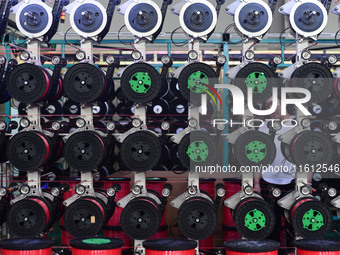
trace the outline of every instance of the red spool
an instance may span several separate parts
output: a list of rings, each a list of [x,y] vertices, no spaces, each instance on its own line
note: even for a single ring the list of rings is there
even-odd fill
[[[200,178],[200,181],[199,186],[200,190],[205,192],[209,194],[209,195],[214,201],[215,197],[215,183],[216,179],[212,178]],[[213,249],[213,235],[211,235],[211,236],[205,239],[199,241],[199,245],[200,249],[207,250]]]
[[[296,254],[299,255],[340,255],[340,240],[317,240],[303,239],[295,242],[296,250]]]
[[[114,213],[111,218],[107,221],[105,228],[104,226],[105,231],[104,233],[105,237],[118,238],[122,239],[124,243],[122,249],[128,249],[130,246],[131,239],[123,232],[121,227],[120,224],[120,218],[123,208],[119,207],[116,207]],[[115,201],[117,201],[124,197],[130,193],[130,183],[131,179],[129,178],[107,178],[103,181],[104,185],[104,189],[106,190],[111,187],[115,184],[120,184],[121,188],[121,190],[116,194]]]
[[[182,239],[176,238],[178,239],[158,239],[148,240],[143,242],[143,246],[145,249],[145,255],[195,255],[195,248],[197,247],[197,243],[194,241],[186,239]]]
[[[95,237],[93,238],[79,238],[73,239],[70,241],[70,245],[72,248],[72,255],[121,255],[121,248],[123,245],[123,241],[117,238],[103,238]]]
[[[249,240],[232,240],[224,243],[224,246],[227,252],[227,255],[277,255],[280,247],[280,243],[272,240],[253,241]]]
[[[1,252],[2,255],[52,255],[52,251],[53,241],[48,239],[42,238],[18,238],[16,239],[12,239],[4,240],[0,242]]]
[[[241,239],[241,235],[237,232],[233,218],[230,208],[224,206],[224,227],[223,225],[224,233],[224,241],[227,241],[235,239]],[[225,199],[226,199],[232,196],[241,190],[241,180],[239,179],[231,179],[225,178],[223,180],[225,184],[225,192],[226,190]]]
[[[167,235],[168,225],[163,225],[161,226],[160,226],[158,231],[155,235],[148,239],[148,240],[155,239],[163,239],[167,238]]]
[[[70,181],[62,181],[62,183],[67,183],[69,186],[69,191],[64,193],[63,195],[64,201],[76,194],[75,189],[76,185],[80,182],[80,179],[78,178],[72,178],[74,179],[70,179]],[[60,227],[62,231],[62,244],[64,245],[68,245],[70,240],[74,238],[66,231],[65,232],[64,223],[64,216],[62,216],[61,221],[61,223]]]
[[[166,183],[167,179],[165,178],[158,178],[154,177],[152,178],[147,178],[146,181],[146,188],[158,192],[156,193],[162,194],[162,191],[163,187]],[[166,211],[164,211],[161,221],[161,226],[164,225],[166,225]]]

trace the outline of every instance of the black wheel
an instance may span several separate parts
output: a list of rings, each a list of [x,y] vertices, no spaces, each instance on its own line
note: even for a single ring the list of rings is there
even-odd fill
[[[120,222],[123,230],[129,237],[133,239],[142,240],[147,239],[151,237],[158,231],[160,225],[162,214],[161,216],[161,211],[157,203],[153,199],[146,197],[139,197],[130,201],[124,208],[121,214]]]
[[[301,66],[295,70],[291,78],[291,83],[292,87],[305,88],[311,92],[311,99],[308,103],[318,103],[323,101],[327,99],[331,94],[333,90],[334,86],[334,80],[333,76],[331,72],[327,67],[322,64],[318,63],[308,63]],[[297,94],[296,96],[302,96]]]
[[[122,144],[120,149],[120,153],[123,164],[129,169],[134,171],[138,171],[140,172],[150,170],[157,165],[159,161],[161,156],[162,148],[161,143],[158,137],[152,133],[148,131],[137,131],[126,138]]]
[[[187,119],[188,117],[188,101],[182,98],[178,98],[174,100],[170,103],[170,111],[171,115],[176,116],[177,119]]]
[[[67,72],[64,78],[64,89],[66,94],[68,98],[78,103],[92,103],[96,101],[100,100],[106,90],[106,85],[105,78],[104,74],[101,69],[93,65],[86,63],[80,63],[71,67]]]
[[[264,239],[270,235],[274,229],[276,220],[275,215],[273,210],[263,199],[257,198],[249,198],[240,201],[233,212],[233,215],[236,228],[241,235],[246,238],[258,240]]]
[[[75,169],[82,171],[89,171],[95,169],[103,163],[106,158],[107,154],[106,142],[103,137],[96,133],[92,131],[81,131],[83,132],[78,132],[70,136],[66,142],[64,148],[64,157],[66,161],[69,165]]]
[[[333,226],[333,217],[331,212],[329,208],[324,204],[320,201],[313,198],[303,198],[296,201],[292,206],[290,210],[290,220],[296,233],[300,236],[306,239],[322,239],[332,230]]]
[[[271,165],[275,159],[276,153],[276,147],[273,141],[267,134],[257,131],[248,131],[240,135],[233,146],[233,154],[237,162],[242,166],[262,165],[262,166],[266,165]]]
[[[292,163],[293,163],[293,159],[291,154],[290,145],[285,143],[281,142],[281,151],[285,159]]]
[[[182,98],[183,100],[183,98],[179,90],[178,79],[176,78],[172,78],[170,82],[170,92],[173,96]]]
[[[12,165],[17,168],[21,171],[30,171],[37,170],[48,163],[51,157],[51,152],[52,148],[51,143],[49,138],[41,132],[29,131],[23,131],[15,135],[9,140],[6,153],[9,160]]]
[[[297,166],[310,165],[308,166],[319,164],[331,164],[333,159],[334,152],[333,151],[333,146],[331,140],[325,135],[319,132],[306,130],[299,133],[294,137],[290,145],[291,147],[291,154],[294,162]]]
[[[151,118],[152,119],[163,119],[167,117],[168,117],[170,111],[170,107],[167,101],[163,99],[157,99],[159,100],[154,100],[152,103],[152,105],[147,107],[147,116]]]
[[[32,64],[25,63],[17,66],[10,72],[7,81],[7,87],[8,91],[13,98],[18,101],[24,103],[34,103],[42,101],[48,98],[52,89],[52,83],[51,76],[46,72],[42,68]]]
[[[64,218],[64,225],[67,232],[72,236],[77,237],[81,237],[94,236],[98,234],[103,228],[105,224],[106,216],[106,212],[105,205],[100,199],[93,197],[84,197],[77,200],[67,207],[65,211]]]
[[[234,84],[241,89],[244,95],[248,95],[248,88],[252,88],[253,96],[253,103],[255,104],[262,105],[266,100],[272,96],[272,88],[277,86],[277,82],[275,74],[270,67],[262,63],[250,63],[239,70],[235,77]]]
[[[136,103],[146,103],[151,101],[155,99],[159,96],[163,83],[160,75],[158,71],[152,66],[148,64],[144,63],[136,63],[127,67],[124,71],[121,78],[121,85],[122,91],[126,98]]]
[[[179,90],[181,94],[184,98],[192,103],[199,103],[201,100],[201,95],[206,93],[206,91],[211,91],[208,93],[213,93],[209,87],[214,87],[218,82],[218,78],[216,73],[212,67],[206,64],[202,63],[193,63],[186,66],[181,72],[178,78],[178,84]]]
[[[211,165],[215,163],[216,155],[216,145],[212,136],[210,136],[207,132],[203,131],[193,131],[183,137],[179,144],[178,149],[178,156],[180,161],[182,165],[188,169],[196,166],[205,165]]]
[[[76,115],[80,115],[80,107],[79,103],[76,102],[72,100],[68,99],[63,105],[63,113],[68,116]]]
[[[178,214],[178,226],[181,233],[185,236],[190,239],[197,240],[202,240],[207,238],[211,236],[214,232],[216,228],[217,224],[217,213],[215,208],[213,204],[208,200],[204,198],[200,197],[195,197],[187,200],[183,203],[179,209]]]
[[[28,197],[24,199],[17,202],[12,206],[10,208],[8,212],[7,219],[8,228],[12,234],[18,237],[35,237],[45,232],[47,227],[48,227],[52,218],[51,211],[51,206],[47,200],[43,198],[39,197]]]

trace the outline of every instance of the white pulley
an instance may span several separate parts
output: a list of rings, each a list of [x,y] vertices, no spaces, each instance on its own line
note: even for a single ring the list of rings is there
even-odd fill
[[[16,16],[16,24],[20,32],[26,36],[30,38],[36,38],[40,37],[44,35],[48,32],[52,25],[53,19],[52,12],[52,8],[51,8],[40,0],[25,0],[27,1],[22,1],[18,4],[14,6],[11,10]]]
[[[234,16],[234,21],[237,29],[241,34],[250,38],[257,37],[263,35],[270,29],[273,19],[273,15],[271,10],[267,4],[261,0],[237,0],[225,8],[226,13]]]
[[[118,7],[117,11],[118,10],[120,14],[124,15],[124,19],[126,27],[134,36],[141,38],[145,38],[153,35],[158,31],[162,24],[162,14],[160,9],[158,5],[154,2],[150,0],[130,0]]]
[[[73,30],[78,34],[84,38],[94,37],[100,34],[104,29],[107,23],[108,18],[107,16],[106,9],[96,0],[77,0],[72,3],[66,7],[66,11],[70,16],[70,23]]]

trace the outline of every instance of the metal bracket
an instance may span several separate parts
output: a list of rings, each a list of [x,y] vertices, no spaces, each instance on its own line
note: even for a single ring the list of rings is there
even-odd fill
[[[41,61],[40,59],[41,55],[42,55],[40,50],[41,46],[41,41],[37,39],[30,39],[27,43],[27,51],[29,52],[30,56],[29,60],[27,60],[27,63],[31,63],[37,65],[37,66],[41,66]]]
[[[24,129],[27,131],[30,131],[35,130],[42,131],[42,129],[40,121],[40,105],[36,104],[30,104],[28,105],[27,106],[27,116],[26,116],[29,121],[30,122],[28,127]]]

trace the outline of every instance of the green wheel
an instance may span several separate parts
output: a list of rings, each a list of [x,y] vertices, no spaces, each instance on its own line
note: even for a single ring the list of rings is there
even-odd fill
[[[216,146],[214,140],[207,132],[203,131],[193,131],[183,137],[178,147],[178,156],[180,161],[182,165],[188,169],[196,166],[205,165],[210,165],[215,164],[216,152]]]
[[[252,88],[253,96],[253,103],[258,105],[262,105],[266,100],[272,96],[272,88],[277,86],[277,79],[275,74],[270,67],[262,63],[250,63],[245,66],[237,73],[233,83],[241,89],[244,95],[248,95],[248,88]]]
[[[181,72],[178,78],[178,84],[179,90],[181,94],[184,98],[192,103],[200,103],[202,94],[208,93],[213,95],[213,93],[208,86],[214,87],[214,85],[218,83],[218,78],[216,73],[214,69],[210,66],[206,64],[202,63],[193,63],[186,66]]]
[[[240,201],[236,206],[233,212],[235,226],[239,233],[245,238],[253,239],[258,240],[264,239],[270,235],[274,229],[276,221],[274,212],[271,206],[266,202],[262,199],[255,197],[250,197]]]
[[[146,63],[134,63],[126,68],[123,73],[121,79],[121,86],[122,92],[127,99],[132,101],[136,103],[147,103],[152,101],[158,97],[162,90],[162,86],[165,86],[158,71],[152,66]]]
[[[276,153],[276,147],[274,143],[273,139],[266,134],[259,131],[250,130],[246,132],[239,136],[232,148],[234,157],[237,162],[242,166],[263,165],[271,165],[275,159]]]

